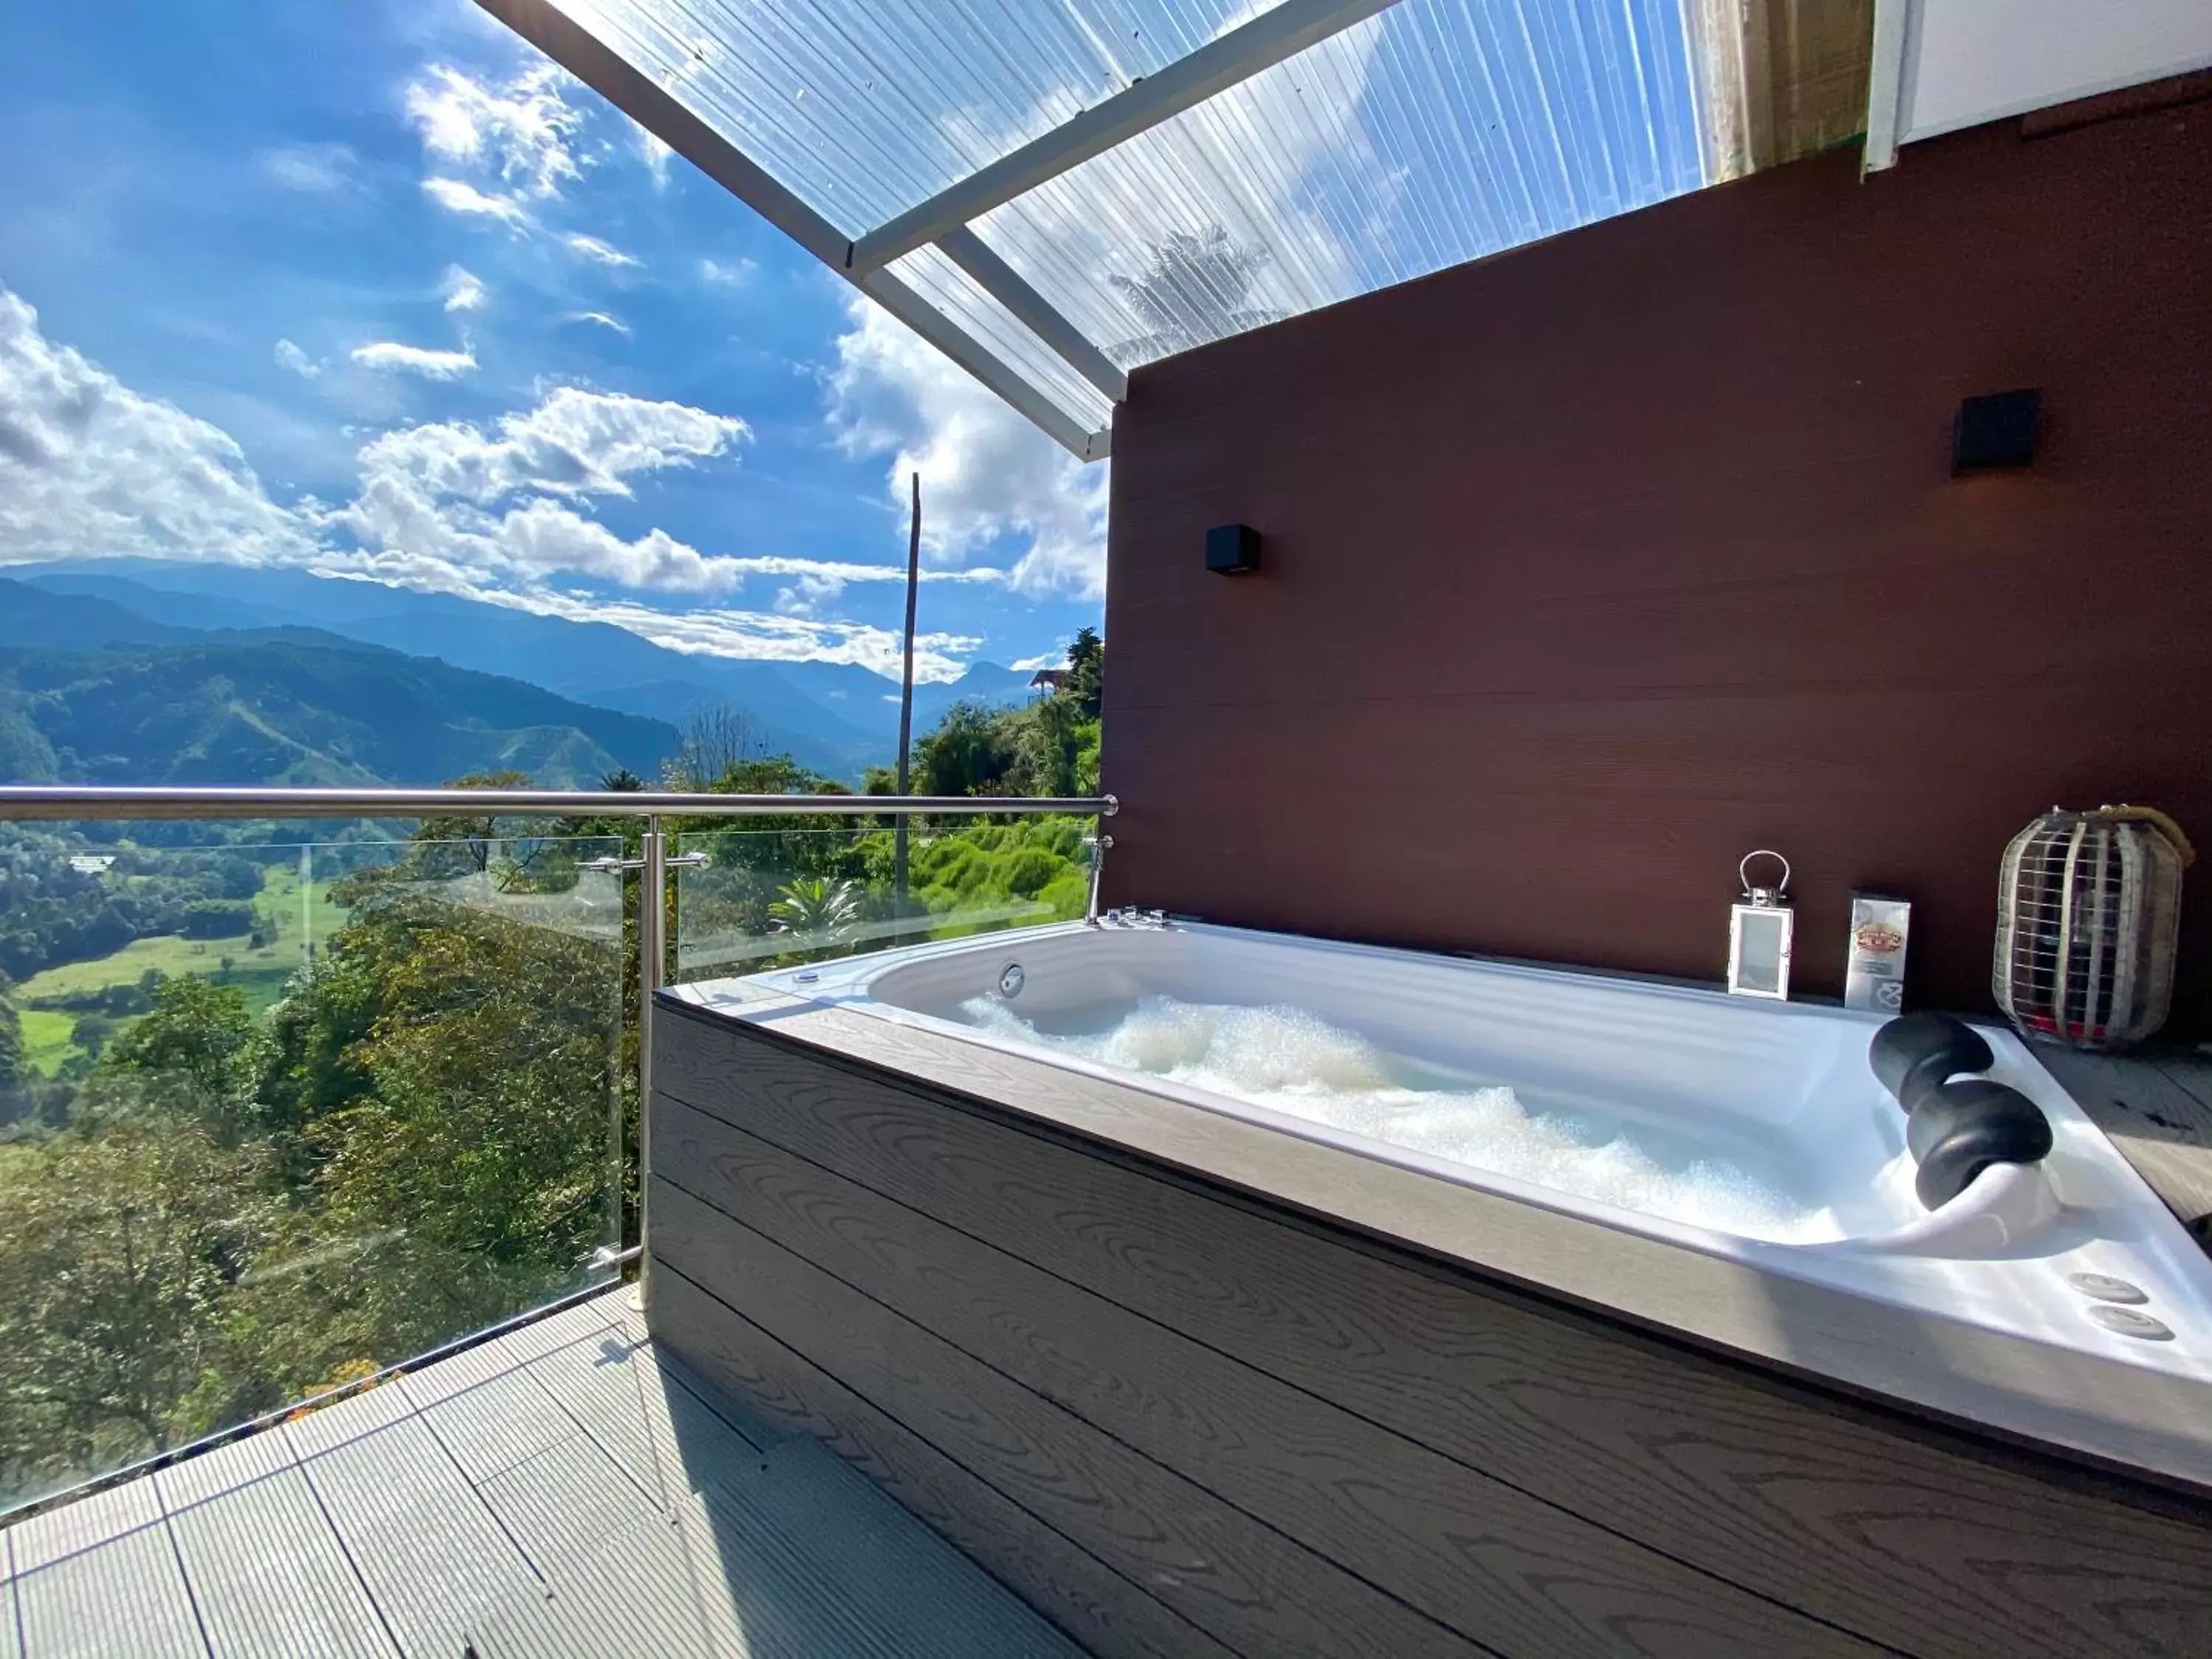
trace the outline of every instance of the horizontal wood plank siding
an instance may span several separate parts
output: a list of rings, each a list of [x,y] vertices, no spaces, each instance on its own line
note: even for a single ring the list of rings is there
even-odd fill
[[[1159,1659],[1226,1659],[1231,1651],[1102,1565],[799,1353],[690,1279],[668,1262],[657,1259],[650,1319],[660,1346],[779,1428],[816,1437],[1097,1654]]]
[[[1352,1659],[1376,1653],[1470,1659],[1485,1651],[1249,1519],[1176,1473],[1137,1455],[985,1365],[920,1323],[881,1304],[660,1179],[653,1188],[657,1261],[706,1290],[716,1285],[766,1331],[810,1355],[853,1390],[1080,1547],[1152,1590],[1153,1596],[1242,1653],[1297,1652]]]
[[[665,1097],[661,1105],[670,1179],[688,1193],[916,1322],[1138,1451],[1184,1473],[1263,1522],[1398,1593],[1429,1616],[1507,1651],[1584,1655],[1870,1654],[1876,1650],[1623,1540],[1194,1341],[709,1115]]]
[[[1131,1597],[1166,1608],[1237,1652],[1476,1650],[1513,1656],[1600,1653],[2184,1654],[2212,1650],[2212,1529],[2198,1507],[2009,1453],[1978,1455],[1794,1385],[1355,1240],[908,1081],[876,1077],[740,1024],[670,1011],[656,1036],[654,1263],[684,1287],[656,1299],[655,1334],[689,1358],[697,1319],[742,1352],[750,1325],[945,1463],[931,1502],[1015,1505]],[[1223,1577],[1162,1584],[1178,1549]],[[850,1408],[816,1398],[806,1409],[845,1432]]]

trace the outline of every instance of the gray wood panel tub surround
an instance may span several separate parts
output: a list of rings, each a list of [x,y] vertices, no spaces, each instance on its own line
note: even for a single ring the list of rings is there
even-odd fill
[[[1464,1653],[2066,1655],[2212,1652],[2212,1508],[2194,1498],[1968,1437],[1625,1326],[1144,1158],[1009,1104],[1000,1078],[957,1092],[944,1079],[988,1050],[861,1016],[775,1008],[759,1023],[705,1014],[673,996],[657,1025],[654,1217],[655,1337],[757,1407],[763,1388],[955,1540],[1032,1516],[1031,1558],[1020,1572],[978,1559],[1099,1652],[1386,1650]],[[1166,1568],[1180,1548],[1205,1572]],[[936,1083],[908,1073],[924,1051]]]

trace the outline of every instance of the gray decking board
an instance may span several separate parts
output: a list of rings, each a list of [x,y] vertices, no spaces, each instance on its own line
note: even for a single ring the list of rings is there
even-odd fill
[[[498,1610],[471,1632],[477,1659],[591,1659],[611,1653],[684,1659],[1077,1659],[1081,1652],[979,1569],[918,1526],[890,1500],[811,1442],[789,1442],[678,1502],[675,1525],[629,1526],[577,1563],[544,1604]],[[635,1616],[640,1589],[648,1585],[651,1620]]]
[[[304,1462],[412,1417],[416,1408],[406,1391],[395,1383],[386,1383],[286,1421],[280,1431],[296,1458]]]
[[[76,1502],[32,1516],[9,1529],[14,1573],[19,1577],[158,1522],[161,1513],[160,1498],[151,1480],[133,1480],[93,1494]]]
[[[780,1439],[681,1366],[665,1365],[617,1294],[594,1299],[357,1396],[0,1531],[0,1659],[323,1659],[459,1658],[472,1639],[480,1659],[814,1659],[822,1655],[1055,1654],[1044,1644],[963,1647],[960,1631],[1024,1631],[1034,1616],[863,1480],[840,1489],[835,1468],[769,1480],[761,1447]],[[897,1598],[888,1624],[880,1606],[890,1584],[910,1585],[928,1599]],[[795,1510],[788,1529],[776,1515],[784,1486]],[[793,1555],[793,1537],[822,1558]]]
[[[477,1486],[581,1433],[576,1423],[543,1386],[523,1370],[510,1370],[465,1391],[438,1401],[421,1413],[471,1483]]]
[[[750,1659],[738,1627],[711,1626],[678,1530],[668,1519],[657,1516],[609,1538],[599,1549],[570,1565],[551,1598],[489,1610],[471,1628],[469,1651],[477,1659]]]
[[[944,1540],[918,1525],[889,1498],[811,1437],[787,1440],[764,1454],[762,1481],[732,1488],[726,1504],[708,1500],[718,1510],[750,1510],[766,1547],[782,1551],[800,1571],[819,1575],[841,1549],[864,1548],[874,1570],[845,1586],[854,1607],[879,1630],[898,1633],[911,1659],[967,1659],[970,1656],[1018,1654],[1048,1659],[1081,1659],[1082,1650]],[[945,1617],[928,1626],[915,1626],[912,1608],[930,1606]]]
[[[689,1371],[665,1361],[642,1376],[648,1422],[667,1491],[672,1498],[726,1480],[781,1436],[738,1427],[708,1399],[713,1385],[692,1379]]]
[[[15,1583],[27,1659],[205,1659],[210,1650],[167,1528],[157,1522],[21,1575]]]
[[[591,1439],[575,1434],[482,1483],[479,1490],[496,1516],[549,1583],[557,1583],[562,1565],[586,1553],[611,1534],[660,1511]]]
[[[297,1466],[289,1439],[281,1432],[264,1431],[223,1445],[155,1472],[150,1480],[166,1513],[173,1514]]]
[[[306,1471],[352,1559],[405,1653],[412,1659],[450,1659],[459,1649],[465,1625],[483,1607],[543,1589],[530,1565],[424,1421],[404,1420],[309,1461]]]
[[[330,1659],[391,1659],[398,1651],[356,1571],[330,1527],[303,1472],[288,1468],[171,1515],[169,1527],[215,1659],[295,1659],[295,1656],[328,1656]]]
[[[611,1305],[617,1297],[602,1292],[409,1375],[404,1379],[411,1399],[422,1407],[521,1367],[543,1356],[617,1325],[619,1316]]]
[[[2149,1051],[2127,1055],[2087,1054],[2039,1044],[2033,1052],[2111,1139],[2203,1248],[2212,1253],[2212,1058],[2185,1051]]]
[[[639,1358],[639,1345],[620,1327],[538,1358],[526,1367],[526,1374],[556,1402],[645,1494],[661,1503],[678,1494],[664,1487],[647,1419],[642,1376],[650,1365]]]

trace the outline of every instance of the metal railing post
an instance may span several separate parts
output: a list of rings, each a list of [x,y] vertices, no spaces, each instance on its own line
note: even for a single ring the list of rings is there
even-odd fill
[[[664,919],[665,865],[660,816],[653,813],[645,818],[642,841],[637,926],[640,963],[639,1091],[637,1113],[639,1258],[638,1300],[641,1310],[650,1312],[652,1261],[649,1240],[654,1000],[663,983],[665,967]]]

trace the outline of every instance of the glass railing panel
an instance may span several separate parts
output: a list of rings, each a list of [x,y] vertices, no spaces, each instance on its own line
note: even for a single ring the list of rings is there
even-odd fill
[[[1041,815],[981,821],[955,818],[910,822],[904,835],[889,820],[750,819],[681,832],[672,840],[673,870],[673,980],[678,982],[733,976],[940,939],[1079,919],[1087,905],[1097,821],[1089,816]]]
[[[164,826],[0,826],[0,1506],[16,1504],[289,1406],[609,1279],[623,1228],[625,1025],[635,968],[626,958],[623,878],[590,866],[623,851],[617,837],[476,834],[448,823],[430,838],[163,845]],[[213,842],[229,832],[200,824],[174,832]]]

